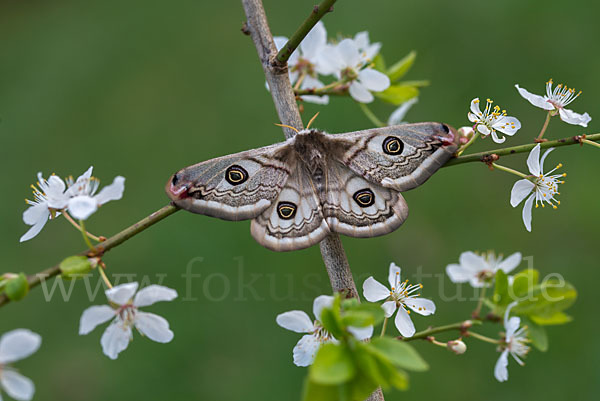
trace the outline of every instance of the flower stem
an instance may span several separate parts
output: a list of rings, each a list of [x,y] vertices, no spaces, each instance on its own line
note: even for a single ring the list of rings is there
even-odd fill
[[[596,142],[591,141],[587,139],[582,139],[581,142],[584,143],[600,148],[600,144]]]
[[[472,145],[479,136],[480,135],[479,132],[475,131],[471,139],[457,151],[457,156],[460,156],[468,147]]]
[[[529,152],[539,143],[528,144],[497,149],[456,157],[448,161],[443,167],[472,162],[486,162],[491,155],[502,156]],[[556,140],[543,142],[539,144],[542,149],[579,144],[586,140],[596,142],[600,141],[600,133],[594,133],[596,134],[586,135],[584,139],[583,136],[576,136],[564,138]]]
[[[468,331],[466,334],[470,337],[472,337],[480,340],[486,342],[494,344],[499,344],[502,342],[499,340],[493,339],[471,331]]]
[[[547,114],[544,124],[541,130],[539,135],[537,136],[536,140],[539,141],[541,140],[549,124],[552,114],[550,110]]]
[[[85,229],[84,221],[79,219],[80,231],[86,244],[90,249],[93,253],[95,251],[95,247],[92,244]]]
[[[64,211],[62,212],[64,216],[67,220],[69,222],[79,231],[83,230],[82,229],[78,223],[70,216],[66,210],[62,210]],[[101,242],[100,237],[94,235],[86,231],[87,236],[92,239],[98,242]]]
[[[495,168],[499,169],[499,170],[507,172],[518,176],[522,178],[527,178],[527,175],[513,169],[500,165],[496,163],[491,163],[491,165]]]
[[[294,51],[317,23],[328,12],[332,11],[332,7],[336,0],[323,0],[320,4],[314,7],[308,17],[290,38],[277,54],[276,61],[279,65],[285,65]]]
[[[104,263],[103,263],[98,266],[98,270],[104,282],[109,289],[113,288],[113,287],[105,272],[105,267]]]
[[[384,318],[384,319],[381,332],[380,337],[383,337],[385,334],[389,318],[388,320],[387,316],[386,318]]]
[[[483,286],[480,292],[479,297],[478,303],[476,308],[473,312],[472,314],[473,318],[478,319],[480,314],[484,299],[485,299],[485,295],[487,287]]]
[[[378,118],[372,111],[365,103],[358,103],[361,109],[366,116],[374,125],[378,127],[383,127],[387,125],[382,122],[382,121],[378,119]]]
[[[483,323],[478,320],[466,320],[442,326],[434,327],[416,333],[411,337],[399,337],[398,339],[405,341],[411,341],[419,339],[425,339],[430,336],[437,333],[456,330],[461,331],[465,331],[474,325],[479,325]]]
[[[347,89],[344,85],[349,81],[345,78],[331,83],[326,85],[319,88],[312,88],[302,89],[294,88],[294,93],[296,96],[309,95],[337,95],[346,94],[345,89]],[[343,91],[339,90],[344,87]]]
[[[176,206],[170,204],[158,210],[136,223],[97,245],[96,248],[92,247],[92,251],[88,250],[80,252],[81,255],[90,256],[97,256],[102,254],[119,245],[167,217],[179,210]],[[27,279],[30,289],[39,285],[42,281],[60,274],[60,265],[56,265],[41,271],[33,275],[28,276]],[[0,307],[10,302],[9,298],[4,294],[0,294]]]

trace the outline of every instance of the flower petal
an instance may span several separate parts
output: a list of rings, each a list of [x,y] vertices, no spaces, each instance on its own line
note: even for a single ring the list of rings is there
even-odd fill
[[[393,262],[391,262],[389,267],[388,278],[388,283],[390,284],[390,288],[394,288],[398,286],[401,282],[401,268],[398,266]]]
[[[531,151],[529,155],[527,160],[527,164],[531,174],[537,177],[541,174],[540,161],[539,163],[540,157],[540,144],[538,143]]]
[[[418,298],[407,298],[404,302],[407,306],[417,313],[426,316],[430,315],[435,313],[436,307],[433,301],[428,299]]]
[[[395,311],[397,307],[396,301],[392,301],[383,302],[382,307],[385,313],[385,317],[389,318],[390,317],[392,316]]]
[[[501,143],[505,142],[506,138],[504,137],[499,137],[496,132],[496,130],[491,130],[491,135],[494,142],[497,143],[501,144]]]
[[[117,359],[119,353],[126,349],[131,339],[132,335],[130,326],[125,326],[121,320],[115,319],[106,329],[101,338],[101,342],[103,353],[111,359]]]
[[[93,330],[99,325],[108,321],[116,316],[116,310],[107,305],[93,306],[86,309],[83,313],[80,319],[80,323],[79,332],[80,335],[85,335],[89,333]]]
[[[519,204],[534,190],[535,186],[530,180],[526,179],[516,181],[511,190],[511,195],[510,202],[511,206],[515,207]]]
[[[294,310],[280,314],[276,317],[276,321],[278,325],[288,330],[293,331],[299,333],[310,333],[314,331],[314,327],[313,323],[308,315],[304,311]]]
[[[526,201],[523,208],[522,214],[522,218],[527,231],[531,232],[532,210],[534,198],[534,197],[533,193]]]
[[[45,203],[41,203],[29,207],[23,214],[23,219],[25,223],[33,226],[20,238],[20,242],[23,242],[33,238],[42,230],[46,223],[49,219],[50,213],[48,209],[48,205]]]
[[[35,388],[34,384],[30,379],[11,369],[4,369],[0,375],[0,383],[2,387],[10,397],[20,401],[28,401],[32,399],[35,392]]]
[[[412,337],[416,331],[413,322],[412,322],[409,314],[403,307],[399,307],[396,316],[395,320],[395,324],[398,330],[402,336],[407,337]]]
[[[522,257],[521,253],[520,252],[516,252],[508,257],[504,260],[498,264],[498,268],[502,270],[506,273],[508,274],[509,273],[513,270],[521,263]]]
[[[359,102],[364,103],[369,103],[373,101],[374,97],[367,89],[364,85],[357,81],[353,81],[349,88],[349,93],[352,98]]]
[[[591,120],[591,118],[587,112],[582,115],[568,109],[561,108],[559,110],[560,118],[564,121],[570,124],[584,126],[582,127],[586,127]]]
[[[385,74],[371,68],[367,68],[360,71],[358,75],[358,79],[368,90],[377,92],[382,91],[386,89],[390,86],[390,81],[389,77]]]
[[[489,128],[486,125],[482,124],[478,124],[476,128],[476,130],[480,133],[485,136],[489,135],[491,132]]]
[[[105,291],[107,298],[112,302],[119,305],[123,305],[132,299],[139,285],[137,282],[132,282],[119,285]]]
[[[546,158],[549,154],[550,152],[554,150],[554,148],[550,148],[545,151],[540,160],[540,173],[543,174],[544,168],[544,163]]]
[[[450,264],[446,266],[446,272],[450,279],[454,283],[461,283],[468,282],[475,274],[470,270],[465,268],[459,264]]]
[[[401,124],[403,122],[406,115],[410,108],[418,101],[417,96],[401,104],[390,116],[388,120],[388,126]]]
[[[48,203],[49,207],[57,209],[61,209],[65,207],[67,202],[68,198],[64,193],[66,188],[66,185],[62,179],[55,175],[51,175],[47,181],[48,185],[44,192],[48,199]]]
[[[367,340],[371,338],[373,334],[373,330],[374,330],[373,326],[361,327],[357,327],[349,326],[347,329],[355,338],[361,341]]]
[[[174,336],[173,332],[169,328],[169,324],[167,320],[160,316],[152,313],[137,311],[135,319],[135,327],[144,335],[155,342],[164,343],[170,342]]]
[[[313,363],[315,356],[321,344],[321,343],[315,336],[311,334],[307,334],[301,338],[293,349],[293,360],[295,365],[303,367],[309,366]]]
[[[97,201],[93,198],[87,195],[81,195],[73,197],[69,200],[68,205],[68,210],[71,215],[75,218],[81,220],[85,220],[91,216],[97,209],[98,205]]]
[[[486,269],[487,265],[486,261],[482,256],[478,255],[473,252],[468,251],[462,253],[459,257],[459,262],[462,267],[467,270],[471,271],[472,275],[477,275],[481,271]]]
[[[470,112],[468,114],[468,118],[471,122],[475,123],[479,122],[479,118],[474,114]]]
[[[508,364],[508,351],[506,348],[501,354],[495,366],[494,371],[494,376],[499,382],[503,382],[508,380],[508,372],[507,368]]]
[[[518,90],[519,94],[527,100],[533,105],[540,108],[547,110],[553,110],[554,106],[550,103],[549,103],[545,97],[533,94],[523,88],[519,87],[519,85],[515,84],[516,89]]]
[[[0,339],[0,364],[8,364],[25,358],[37,351],[41,344],[41,336],[27,329],[17,329],[5,333]]]
[[[311,30],[300,44],[300,49],[301,47],[303,57],[308,60],[314,63],[314,61],[317,57],[322,49],[325,45],[327,40],[327,34],[326,30],[322,21],[319,21]]]
[[[124,186],[125,178],[121,176],[114,177],[113,183],[103,188],[94,198],[99,206],[113,200],[117,200],[121,199],[124,191]]]
[[[390,290],[372,277],[367,278],[363,284],[363,295],[367,301],[372,302],[377,302],[386,298],[390,296]]]
[[[479,98],[474,98],[471,102],[470,107],[471,113],[472,113],[478,118],[483,115],[480,109],[480,103]],[[476,121],[471,121],[474,122]]]
[[[344,39],[337,45],[337,49],[339,53],[340,60],[341,60],[345,67],[357,67],[360,61],[360,56],[359,51],[355,43],[352,39]]]
[[[504,117],[500,119],[495,123],[493,124],[493,128],[507,135],[511,136],[515,134],[521,127],[521,123],[517,118],[508,116],[509,117]]]
[[[133,303],[134,306],[139,307],[149,306],[157,302],[166,301],[171,301],[178,296],[177,292],[173,289],[164,286],[156,285],[150,285],[140,290],[135,296]]]
[[[323,295],[316,297],[313,303],[313,313],[316,319],[320,321],[321,319],[321,313],[324,308],[328,308],[332,306],[334,298],[331,296]]]

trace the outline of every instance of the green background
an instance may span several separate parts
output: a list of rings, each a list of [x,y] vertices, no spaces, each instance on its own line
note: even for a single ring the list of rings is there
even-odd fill
[[[124,199],[105,206],[88,221],[90,231],[108,236],[168,203],[162,186],[176,169],[210,158],[277,142],[283,139],[252,41],[239,32],[245,16],[238,1],[1,1],[0,7],[0,168],[3,183],[0,230],[2,271],[37,272],[82,249],[81,237],[62,219],[51,221],[38,237],[21,245],[17,240],[27,229],[20,218],[37,172],[80,175],[90,164],[105,186],[119,173],[127,178]],[[46,302],[39,287],[23,301],[0,310],[0,333],[19,327],[29,328],[43,335],[43,348],[17,366],[37,383],[37,400],[176,399],[231,400],[297,400],[306,371],[291,364],[291,350],[300,336],[276,326],[275,315],[294,308],[310,311],[313,297],[330,291],[318,248],[279,254],[263,249],[249,235],[249,222],[235,223],[179,212],[105,256],[111,274],[129,273],[157,283],[157,275],[165,275],[163,283],[178,290],[181,298],[146,309],[167,317],[176,335],[173,343],[162,345],[136,335],[133,343],[115,362],[102,355],[99,341],[103,327],[82,338],[77,333],[80,313],[91,304],[80,280],[67,303],[59,295]],[[385,399],[506,400],[592,400],[599,393],[597,287],[600,276],[597,259],[598,229],[598,148],[573,146],[557,150],[548,158],[548,166],[562,161],[568,174],[558,210],[534,209],[532,234],[523,229],[520,209],[509,206],[509,194],[515,177],[475,163],[443,169],[422,187],[405,194],[412,215],[400,230],[381,238],[343,240],[358,286],[370,274],[385,282],[389,262],[396,261],[409,279],[419,270],[439,276],[425,279],[422,294],[438,302],[435,316],[414,318],[418,329],[468,318],[474,302],[442,302],[440,293],[456,294],[456,287],[439,274],[465,250],[494,250],[506,254],[518,251],[534,257],[534,266],[544,274],[560,272],[579,289],[579,301],[567,312],[576,317],[572,324],[549,328],[550,349],[546,354],[532,350],[523,368],[510,360],[508,383],[496,383],[492,372],[498,354],[491,345],[468,340],[469,351],[461,357],[425,343],[414,344],[432,366],[429,372],[412,374],[409,392],[389,391]],[[543,124],[544,113],[522,99],[514,88],[515,83],[540,94],[548,77],[585,91],[571,107],[578,112],[588,111],[594,119],[587,130],[553,119],[547,137],[555,138],[594,132],[598,118],[600,55],[593,44],[600,35],[599,6],[586,1],[340,1],[325,21],[330,36],[369,30],[372,40],[383,42],[383,53],[390,63],[415,48],[420,56],[406,79],[430,79],[432,85],[422,91],[419,102],[406,117],[410,121],[443,121],[455,126],[468,125],[466,115],[471,98],[491,98],[523,122],[522,130],[505,144],[513,145],[530,142]],[[350,99],[334,98],[328,107],[305,105],[304,121],[320,110],[315,126],[334,133],[367,128],[371,125]],[[313,2],[270,0],[264,2],[274,34],[290,35],[312,7]],[[525,171],[525,155],[503,158],[504,164]],[[182,275],[190,263],[195,274],[189,295]],[[382,118],[392,112],[392,106],[377,104],[373,108]],[[493,147],[489,139],[474,146],[477,151]],[[479,331],[496,336],[499,325]],[[93,303],[105,303],[101,293]],[[454,333],[437,337],[449,341]],[[182,301],[188,295],[198,300]]]

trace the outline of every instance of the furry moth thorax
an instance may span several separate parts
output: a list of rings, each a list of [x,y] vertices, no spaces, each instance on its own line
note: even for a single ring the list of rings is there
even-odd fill
[[[271,250],[282,251],[306,248],[319,242],[332,231],[355,237],[372,237],[391,232],[400,226],[408,215],[408,208],[400,193],[422,184],[452,156],[457,148],[458,139],[454,129],[439,123],[417,123],[338,134],[330,134],[314,129],[301,131],[294,137],[278,144],[213,159],[182,169],[171,177],[166,186],[167,194],[177,206],[189,211],[230,220],[252,219],[251,233],[258,242]]]

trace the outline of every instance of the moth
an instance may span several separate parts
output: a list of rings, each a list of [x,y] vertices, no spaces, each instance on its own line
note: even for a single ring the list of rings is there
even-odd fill
[[[251,234],[262,246],[275,251],[288,251],[306,248],[318,243],[332,232],[354,237],[374,237],[395,231],[408,217],[408,207],[401,193],[421,185],[453,156],[458,146],[458,137],[454,129],[442,123],[415,123],[331,135],[316,129],[304,130],[285,142],[209,160],[184,168],[173,175],[166,184],[166,192],[175,205],[191,212],[231,220],[251,220]]]

